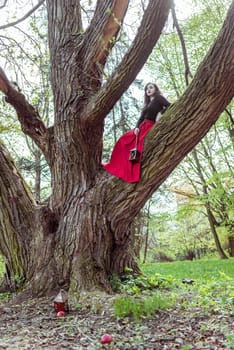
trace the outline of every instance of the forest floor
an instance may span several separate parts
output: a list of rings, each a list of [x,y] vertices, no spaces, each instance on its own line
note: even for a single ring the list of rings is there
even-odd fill
[[[29,349],[45,349],[49,350],[78,349],[99,350],[103,349],[116,350],[139,350],[143,349],[168,350],[180,349],[185,350],[201,350],[205,349],[216,350],[225,349],[229,350],[234,349],[234,313],[224,311],[217,313],[199,308],[185,309],[181,307],[179,303],[171,309],[156,312],[154,316],[149,318],[144,318],[137,322],[126,319],[120,320],[113,316],[113,299],[117,296],[100,294],[87,294],[85,299],[81,299],[79,305],[71,306],[70,312],[64,317],[58,318],[53,307],[53,298],[31,299],[20,303],[13,299],[8,302],[0,300],[0,349],[20,350]],[[112,334],[113,339],[112,343],[107,345],[101,345],[100,340],[104,333]]]

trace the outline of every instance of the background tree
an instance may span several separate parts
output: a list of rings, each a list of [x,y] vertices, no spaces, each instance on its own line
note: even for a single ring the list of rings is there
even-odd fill
[[[130,225],[147,200],[185,156],[204,136],[233,97],[233,50],[234,4],[231,5],[224,23],[216,40],[201,64],[192,82],[180,99],[166,112],[165,116],[151,132],[145,143],[141,181],[136,184],[126,183],[106,173],[101,166],[104,119],[132,82],[146,61],[161,33],[169,12],[171,0],[150,0],[139,25],[139,29],[129,49],[108,79],[104,80],[104,70],[128,6],[128,1],[118,0],[108,0],[97,2],[93,16],[87,28],[83,28],[80,2],[61,0],[57,1],[47,0],[48,25],[52,89],[54,101],[54,124],[48,129],[36,109],[26,100],[24,95],[12,86],[3,70],[0,71],[0,90],[6,95],[6,101],[14,107],[17,113],[23,132],[31,137],[44,155],[51,170],[52,184],[52,194],[45,203],[38,206],[2,141],[0,145],[0,205],[2,214],[0,218],[0,248],[6,262],[9,277],[17,275],[25,279],[27,289],[37,295],[42,295],[62,286],[74,290],[100,288],[110,291],[109,277],[111,273],[122,274],[127,266],[135,272],[140,271],[134,259],[131,244]]]
[[[210,229],[215,240],[220,257],[225,258],[226,256],[222,248],[218,235],[217,228],[226,226],[226,233],[230,241],[232,236],[229,232],[233,232],[231,219],[233,211],[232,186],[233,171],[231,163],[232,156],[231,151],[231,144],[227,134],[230,127],[224,115],[215,125],[215,131],[211,130],[208,137],[195,149],[185,159],[172,176],[167,183],[173,183],[172,187],[178,191],[183,193],[183,187],[190,184],[194,189],[194,195],[200,196],[200,205],[204,204],[204,212],[210,225]],[[149,67],[152,73],[156,71],[162,78],[162,83],[166,86],[168,90],[175,90],[176,95],[180,96],[197,66],[199,61],[204,55],[204,49],[214,38],[218,29],[218,25],[214,25],[209,31],[212,19],[217,18],[216,24],[222,20],[222,16],[226,10],[227,1],[211,1],[206,2],[199,2],[198,5],[202,8],[185,23],[182,23],[181,28],[177,20],[175,10],[173,10],[173,18],[176,29],[179,35],[178,37],[173,33],[160,39],[160,45],[156,47],[149,61]],[[201,210],[201,206],[196,206],[195,210]],[[179,183],[175,184],[177,176],[178,175]],[[174,66],[177,74],[173,74]],[[206,33],[204,37],[200,33]],[[177,187],[182,186],[181,191]],[[174,46],[174,50],[170,49]],[[203,186],[200,185],[202,181]],[[223,243],[226,241],[222,239]]]

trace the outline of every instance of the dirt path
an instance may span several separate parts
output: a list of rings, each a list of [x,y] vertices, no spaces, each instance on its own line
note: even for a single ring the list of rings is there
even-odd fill
[[[127,320],[117,320],[113,315],[111,304],[113,297],[101,295],[89,300],[79,308],[73,308],[65,318],[58,318],[54,312],[52,299],[29,300],[19,305],[15,304],[8,305],[2,302],[0,306],[0,349],[20,350],[33,349],[61,350],[66,349],[81,349],[95,350],[99,349],[124,350],[139,350],[143,349],[168,350],[180,349],[185,350],[201,350],[205,349],[216,350],[225,349],[229,350],[234,349],[234,314],[206,314],[200,309],[194,309],[189,311],[182,310],[179,306],[170,311],[156,313],[151,319],[145,319],[138,323],[131,322]],[[100,339],[105,332],[113,335],[113,342],[109,345],[101,346]]]

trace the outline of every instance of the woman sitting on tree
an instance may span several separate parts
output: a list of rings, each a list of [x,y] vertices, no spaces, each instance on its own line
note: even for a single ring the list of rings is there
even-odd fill
[[[119,140],[115,144],[109,163],[104,164],[103,166],[109,173],[126,181],[132,183],[140,181],[140,161],[142,156],[144,144],[144,139],[146,135],[155,123],[159,120],[162,113],[164,113],[167,108],[170,104],[167,99],[163,97],[157,85],[153,83],[149,83],[145,86],[144,105],[139,119],[134,130],[131,130],[121,136]]]

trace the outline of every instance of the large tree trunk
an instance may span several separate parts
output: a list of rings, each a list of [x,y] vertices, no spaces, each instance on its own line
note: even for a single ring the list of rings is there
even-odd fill
[[[127,8],[128,1],[120,0],[98,1],[93,20],[87,30],[83,32],[80,11],[80,2],[75,0],[47,0],[51,63],[51,81],[54,98],[55,121],[53,127],[47,129],[34,109],[27,102],[22,94],[14,90],[3,71],[0,69],[0,90],[4,92],[7,100],[16,110],[24,132],[32,138],[44,154],[51,169],[52,185],[52,193],[48,201],[40,205],[36,204],[4,146],[0,144],[0,249],[6,261],[11,277],[19,276],[28,281],[26,288],[36,295],[43,295],[61,287],[73,290],[101,288],[111,292],[109,278],[112,273],[122,274],[127,266],[134,271],[140,272],[134,259],[131,238],[131,223],[147,200],[191,149],[198,143],[233,97],[234,53],[234,3],[230,8],[227,18],[216,42],[205,59],[192,83],[180,100],[167,111],[164,118],[150,132],[151,138],[146,139],[144,156],[142,162],[142,172],[141,181],[136,184],[125,183],[105,172],[101,166],[102,142],[104,118],[137,75],[158,39],[168,15],[171,0],[150,0],[139,30],[133,43],[123,60],[106,83],[102,85],[102,76],[105,63]]]
[[[211,209],[211,207],[209,199],[208,186],[202,170],[202,167],[199,160],[196,149],[195,149],[191,152],[194,159],[196,165],[196,169],[202,185],[203,193],[206,197],[205,201],[205,205],[207,216],[212,234],[214,239],[217,250],[218,253],[221,259],[227,259],[227,257],[221,245],[216,228],[216,221]]]
[[[207,204],[205,205],[209,222],[212,234],[214,238],[215,243],[217,251],[221,259],[226,259],[228,258],[224,251],[222,247],[216,230],[215,221],[214,217],[210,209],[209,204]]]

